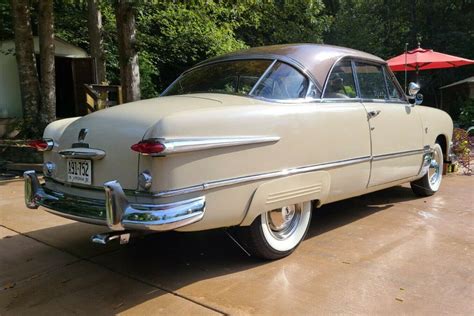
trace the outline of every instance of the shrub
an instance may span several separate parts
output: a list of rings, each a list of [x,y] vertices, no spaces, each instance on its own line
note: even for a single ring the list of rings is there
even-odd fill
[[[470,156],[471,150],[474,144],[472,138],[471,140],[467,131],[459,128],[455,128],[453,132],[453,146],[452,151],[456,156],[458,163],[462,166],[464,174],[471,175],[472,171],[470,164]]]

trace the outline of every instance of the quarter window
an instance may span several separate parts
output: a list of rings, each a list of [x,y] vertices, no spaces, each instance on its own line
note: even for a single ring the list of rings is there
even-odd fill
[[[287,99],[296,99],[305,97],[309,82],[307,78],[296,69],[282,62],[277,62],[266,74],[252,92],[251,95],[257,96],[269,99],[278,99],[282,100]]]
[[[333,69],[327,83],[324,95],[324,98],[355,98],[357,97],[354,79],[352,68],[350,59],[344,61],[340,61]]]
[[[356,71],[360,89],[361,98],[370,99],[388,99],[388,95],[385,83],[384,72],[383,74],[382,66],[378,65],[369,64],[358,62],[356,62]]]
[[[390,100],[398,100],[405,101],[405,99],[403,95],[398,87],[395,82],[396,79],[394,77],[386,68],[385,70],[385,76]]]

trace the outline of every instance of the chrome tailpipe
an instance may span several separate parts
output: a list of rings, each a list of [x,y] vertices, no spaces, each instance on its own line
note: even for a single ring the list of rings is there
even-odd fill
[[[120,245],[127,244],[129,243],[131,235],[131,233],[127,231],[112,231],[114,232],[110,232],[98,234],[94,235],[90,238],[92,242],[98,244],[105,245],[114,240],[118,240]]]

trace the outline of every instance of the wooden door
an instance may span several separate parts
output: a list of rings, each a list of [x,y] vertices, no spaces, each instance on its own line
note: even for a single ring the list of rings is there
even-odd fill
[[[76,114],[81,116],[87,114],[86,96],[85,91],[84,84],[97,84],[96,75],[93,58],[72,58],[72,75],[73,81],[74,95]]]

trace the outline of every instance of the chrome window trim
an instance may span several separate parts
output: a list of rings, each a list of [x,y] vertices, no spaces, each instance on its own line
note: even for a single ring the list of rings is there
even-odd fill
[[[356,67],[355,62],[353,58],[351,58],[351,66],[353,74],[354,80],[356,87],[357,98],[360,99],[361,99],[361,94],[359,82],[358,77],[356,74]]]
[[[369,103],[387,103],[392,104],[390,103],[397,104],[402,104],[407,105],[407,103],[403,101],[391,100],[377,99],[373,99],[353,98],[328,98],[320,100],[320,103],[339,103],[337,102],[344,103],[352,103],[350,102],[357,103],[364,103],[362,102]]]
[[[395,75],[388,66],[386,63],[384,66],[384,68],[386,72],[392,80],[392,81],[403,97],[403,100],[399,100],[402,102],[409,104],[409,101],[407,96],[405,92],[398,81],[398,80]]]
[[[391,81],[395,88],[396,89],[398,90],[399,94],[406,97],[404,93],[400,93],[402,92],[399,90],[399,86],[396,84],[396,80],[393,80],[394,79],[390,73],[389,74],[387,65],[385,65],[381,68],[383,69],[384,77],[385,82],[388,95],[388,97],[387,101],[389,102],[404,103],[409,103],[405,100],[403,100],[399,98],[391,98],[391,95],[388,86],[388,80],[391,80]]]
[[[343,99],[341,100],[347,99],[345,98],[324,98],[324,94],[326,93],[327,86],[331,75],[333,70],[339,62],[343,61],[344,59],[348,59],[351,65],[352,73],[353,78],[356,91],[356,97],[354,98],[347,98],[352,100],[359,99],[360,97],[358,86],[357,78],[356,78],[353,60],[350,56],[344,55],[336,60],[331,67],[327,75],[324,83],[323,90],[320,97],[322,100],[333,99]]]
[[[253,93],[257,87],[262,81],[265,77],[270,71],[277,62],[277,59],[274,59],[273,61],[267,68],[254,85],[250,91],[249,90],[248,96],[254,96]]]
[[[391,100],[390,96],[390,92],[388,88],[388,85],[386,72],[385,67],[382,66],[382,72],[384,79],[385,84],[385,88],[387,95],[387,100]]]
[[[346,58],[350,58],[351,57],[345,55],[340,57],[332,64],[332,65],[330,69],[326,75],[325,82],[324,80],[323,88],[321,94],[321,99],[324,99],[324,95],[326,91],[329,79],[332,72],[336,65],[342,60]]]

